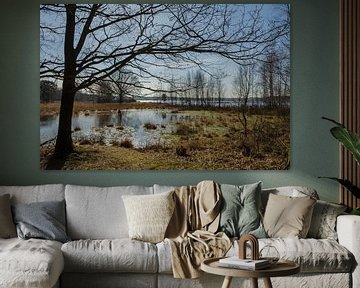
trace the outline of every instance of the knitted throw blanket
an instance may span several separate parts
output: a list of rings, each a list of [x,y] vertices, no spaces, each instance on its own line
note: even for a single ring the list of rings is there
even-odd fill
[[[184,186],[176,188],[174,195],[175,199],[175,211],[166,231],[165,236],[170,245],[172,253],[172,264],[173,274],[175,278],[196,278],[201,276],[202,272],[200,269],[201,262],[205,259],[224,256],[231,246],[231,242],[224,232],[220,232],[216,233],[219,224],[221,204],[221,191],[219,185],[212,181],[202,181],[196,187]]]

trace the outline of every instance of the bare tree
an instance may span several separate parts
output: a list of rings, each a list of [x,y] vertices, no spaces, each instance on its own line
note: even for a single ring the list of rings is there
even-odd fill
[[[202,106],[204,105],[205,87],[206,83],[205,82],[205,77],[204,73],[200,70],[197,70],[194,75],[193,80],[193,84],[195,92],[195,105],[197,106],[201,105]]]
[[[206,105],[208,106],[213,105],[215,92],[215,86],[216,80],[213,76],[209,77],[207,82],[206,89]]]
[[[217,76],[215,84],[216,96],[218,104],[219,109],[221,106],[222,99],[224,95],[224,87],[223,83],[222,78],[221,76]]]
[[[119,104],[124,102],[124,100],[125,96],[132,97],[133,97],[137,96],[140,92],[140,85],[141,85],[137,76],[129,70],[124,69],[120,69],[113,74],[109,77],[113,83],[112,88],[113,91],[115,95],[117,95]]]
[[[241,124],[242,124],[244,133],[244,137],[246,140],[248,133],[248,121],[247,117],[248,111],[248,103],[249,97],[254,85],[254,78],[255,64],[249,64],[247,65],[240,65],[239,67],[233,83],[234,91],[238,98],[239,118]]]
[[[285,49],[275,49],[275,46],[266,56],[260,68],[261,78],[261,84],[263,88],[263,96],[266,104],[272,109],[276,108],[280,108],[287,107],[287,101],[290,94],[290,60],[288,54]]]
[[[260,21],[260,6],[250,11],[239,5],[171,4],[71,4],[50,4],[40,6],[41,13],[40,36],[41,43],[40,76],[58,79],[62,82],[62,95],[59,119],[59,125],[53,158],[63,159],[73,151],[71,132],[71,124],[75,93],[81,89],[85,89],[110,76],[116,71],[125,67],[132,70],[140,78],[144,88],[153,89],[148,83],[155,78],[165,81],[169,80],[165,75],[156,72],[152,67],[175,69],[186,67],[190,64],[201,66],[202,62],[196,55],[203,54],[211,54],[239,63],[245,60],[260,58],[270,43],[285,32],[283,25],[268,25]]]
[[[40,101],[43,102],[52,102],[55,98],[55,94],[56,94],[58,89],[56,83],[52,81],[48,80],[41,80],[40,83]]]
[[[97,83],[97,89],[98,95],[97,102],[100,103],[109,103],[113,102],[113,91],[112,82],[104,80],[102,80]]]

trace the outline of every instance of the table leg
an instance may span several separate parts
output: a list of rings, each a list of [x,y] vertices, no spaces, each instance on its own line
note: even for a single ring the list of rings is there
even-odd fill
[[[270,278],[266,277],[268,278],[263,278],[265,286],[265,288],[273,288]]]
[[[232,277],[230,276],[225,276],[222,286],[222,288],[230,288],[231,280],[232,282]]]
[[[252,287],[254,288],[258,288],[258,279],[256,278],[251,278],[252,283]]]

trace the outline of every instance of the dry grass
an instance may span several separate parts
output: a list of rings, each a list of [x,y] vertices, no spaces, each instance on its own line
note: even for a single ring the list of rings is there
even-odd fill
[[[78,153],[70,156],[63,169],[98,170],[181,170],[185,169],[194,170],[278,170],[287,169],[289,164],[290,146],[290,125],[289,116],[263,115],[252,115],[248,116],[249,124],[248,138],[244,140],[242,128],[238,121],[237,114],[220,111],[215,112],[203,111],[188,111],[199,117],[195,122],[185,123],[178,123],[176,133],[165,134],[162,139],[165,144],[149,146],[143,149],[136,149],[127,145],[104,146],[97,143],[82,143],[75,148]],[[46,162],[46,158],[51,151],[52,147],[41,147],[42,164]]]

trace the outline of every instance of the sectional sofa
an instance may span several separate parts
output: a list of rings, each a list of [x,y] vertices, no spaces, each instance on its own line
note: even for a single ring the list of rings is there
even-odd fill
[[[207,274],[197,279],[174,279],[172,275],[171,252],[168,242],[164,241],[155,244],[129,239],[127,219],[122,197],[124,195],[150,195],[169,191],[175,187],[155,185],[151,187],[135,186],[100,187],[53,184],[49,185],[25,186],[0,186],[0,195],[10,194],[11,204],[66,200],[66,231],[71,241],[64,243],[55,241],[36,239],[23,240],[18,238],[0,239],[0,288],[21,287],[60,287],[64,288],[119,287],[133,288],[144,287],[161,287],[165,288],[180,287],[221,287],[222,277]],[[273,278],[273,287],[324,287],[331,288],[360,287],[360,270],[357,264],[360,260],[360,216],[340,215],[337,219],[337,232],[338,240],[330,239],[265,238],[260,240],[260,246],[269,245],[275,246],[281,257],[295,261],[301,265],[301,273],[290,277]],[[302,195],[295,195],[297,190],[318,197],[314,190],[302,187],[280,187],[262,190],[262,202],[265,207],[269,193],[298,197]],[[241,287],[235,285],[250,285],[246,279],[234,279],[233,287]],[[226,255],[236,255],[238,249],[236,240]]]

